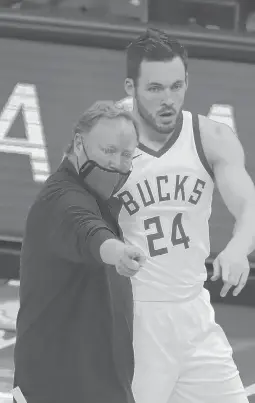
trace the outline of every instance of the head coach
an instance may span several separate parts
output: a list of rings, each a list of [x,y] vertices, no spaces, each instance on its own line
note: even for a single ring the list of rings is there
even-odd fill
[[[15,372],[14,377],[14,387],[19,387],[27,403],[134,403],[131,387],[134,369],[132,339],[133,302],[130,277],[136,273],[144,261],[144,257],[138,249],[123,242],[120,229],[117,224],[117,217],[120,207],[117,200],[115,206],[109,206],[108,200],[123,184],[130,173],[132,160],[138,141],[138,133],[135,120],[129,113],[109,101],[103,101],[95,104],[85,112],[75,128],[74,137],[59,168],[45,182],[28,215],[21,253],[20,278],[20,308],[17,320],[17,340],[14,353]]]

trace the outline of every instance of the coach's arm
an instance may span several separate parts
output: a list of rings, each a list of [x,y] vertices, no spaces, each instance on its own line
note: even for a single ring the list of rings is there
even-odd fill
[[[96,201],[92,195],[70,189],[61,191],[60,195],[56,194],[54,200],[49,204],[48,221],[50,238],[49,240],[53,253],[66,260],[78,264],[83,263],[87,263],[91,258],[99,264],[114,265],[119,274],[129,277],[135,275],[145,260],[143,253],[137,248],[131,245],[127,245],[123,242],[117,236],[102,217]]]
[[[99,253],[101,245],[108,240],[113,240],[119,243],[118,238],[103,219],[94,197],[81,191],[80,192],[75,189],[64,189],[56,195],[49,205],[48,220],[51,247],[53,252],[58,256],[73,263],[79,263],[86,262],[89,258],[93,258],[99,263],[103,262]]]
[[[245,158],[242,146],[238,138],[229,126],[216,122],[204,117],[200,117],[200,122],[201,136],[205,152],[208,160],[213,170],[216,184],[225,204],[236,220],[232,238],[224,250],[218,256],[214,262],[214,273],[211,280],[217,280],[221,275],[224,283],[221,293],[221,296],[225,296],[233,285],[235,287],[233,295],[238,295],[245,285],[248,278],[250,269],[247,256],[255,249],[255,187],[245,167]]]

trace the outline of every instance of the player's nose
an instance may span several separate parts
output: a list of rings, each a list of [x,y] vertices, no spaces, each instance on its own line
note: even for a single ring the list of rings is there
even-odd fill
[[[170,89],[166,89],[164,92],[163,97],[161,103],[162,106],[165,106],[170,107],[174,105],[174,98],[171,90]]]

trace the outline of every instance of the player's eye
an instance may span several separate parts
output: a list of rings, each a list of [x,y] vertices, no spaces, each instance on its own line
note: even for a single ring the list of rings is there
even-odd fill
[[[150,86],[149,91],[153,93],[157,93],[157,92],[161,91],[161,87],[151,87]]]
[[[178,90],[182,88],[183,86],[183,84],[181,83],[176,83],[175,85],[174,83],[173,90]]]

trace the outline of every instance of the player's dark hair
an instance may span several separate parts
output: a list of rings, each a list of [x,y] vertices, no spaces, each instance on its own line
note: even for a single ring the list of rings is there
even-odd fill
[[[127,66],[127,78],[133,79],[136,86],[140,73],[140,67],[143,60],[150,61],[165,61],[172,60],[176,57],[180,57],[183,62],[186,71],[187,71],[188,59],[187,51],[183,45],[180,42],[163,31],[149,28],[147,31],[131,42],[127,48],[127,60],[126,58]]]

